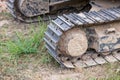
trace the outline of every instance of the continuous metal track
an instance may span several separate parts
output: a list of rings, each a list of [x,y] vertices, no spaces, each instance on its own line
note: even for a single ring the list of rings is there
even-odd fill
[[[18,20],[29,23],[32,22],[38,22],[39,21],[38,16],[34,17],[30,17],[32,18],[24,16],[19,10],[18,5],[16,5],[20,2],[16,2],[19,0],[8,0],[7,3],[8,9],[13,17]],[[42,17],[45,21],[50,19],[54,19],[56,16],[51,15],[47,16],[48,15],[43,15]],[[50,16],[52,17],[49,17]]]
[[[24,22],[26,22],[26,23],[37,22],[39,21],[38,16],[34,16],[34,17],[27,17],[25,15],[21,13],[21,11],[19,10],[18,5],[19,4],[19,0],[9,0],[7,1],[7,6],[8,6],[8,8],[13,17],[16,19]],[[69,11],[67,13],[71,12],[71,11],[74,12],[75,11],[75,9],[71,9],[71,8],[69,8],[67,9],[65,8],[65,9],[61,9],[61,10],[59,10],[59,11],[62,11],[59,13],[58,11],[56,11],[57,13],[54,13],[54,14],[52,13],[52,14],[49,13],[50,14],[40,15],[41,20],[43,20],[43,21],[48,21],[48,20],[51,20],[57,18],[57,16],[64,13],[64,10],[66,11],[66,10]],[[89,11],[91,7],[90,5],[85,6],[85,9],[88,11]],[[84,8],[84,6],[83,7],[80,7],[80,9],[83,9]],[[85,4],[86,5],[87,3]],[[73,11],[72,10],[73,10]]]
[[[89,27],[95,25],[103,25],[107,23],[117,22],[115,23],[117,24],[120,20],[120,7],[116,7],[118,8],[113,8],[105,9],[95,12],[97,11],[92,11],[88,13],[84,12],[82,16],[75,13],[71,13],[67,15],[64,14],[63,16],[58,16],[57,19],[53,20],[52,21],[48,26],[48,28],[46,32],[45,31],[45,35],[44,40],[46,44],[46,48],[47,48],[51,56],[52,55],[57,61],[57,62],[61,64],[62,66],[70,68],[81,67],[88,67],[96,65],[100,65],[105,63],[109,63],[113,62],[120,61],[120,51],[108,52],[111,54],[109,55],[104,56],[98,55],[98,53],[97,52],[90,50],[92,51],[87,51],[84,56],[89,56],[89,58],[84,60],[85,59],[81,59],[78,57],[73,58],[71,59],[67,59],[69,58],[68,56],[64,57],[65,56],[59,56],[57,52],[58,50],[58,43],[61,37],[64,33],[65,32],[71,29],[77,27],[75,26],[80,27],[86,27],[84,26]],[[66,60],[63,60],[64,59]]]

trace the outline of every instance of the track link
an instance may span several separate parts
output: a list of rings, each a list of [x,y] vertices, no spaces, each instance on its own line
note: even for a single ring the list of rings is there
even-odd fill
[[[78,12],[74,10],[76,9],[67,8],[69,9],[67,9],[65,8],[64,10],[64,8],[60,10],[58,10],[62,12],[60,12],[56,11],[56,13],[52,13],[51,15],[51,13],[43,15],[40,15],[40,19],[39,18],[39,16],[29,17],[27,17],[23,14],[21,12],[18,7],[18,4],[21,4],[19,2],[21,1],[18,0],[8,0],[7,3],[8,9],[13,17],[18,20],[22,21],[23,22],[29,23],[33,22],[37,22],[40,21],[41,18],[41,20],[46,21],[51,20],[57,18],[57,16],[63,14],[65,10],[66,11],[68,12],[66,13],[74,12]],[[83,9],[87,11],[89,11],[91,7],[92,6],[87,3],[89,2],[87,2],[83,4],[85,5],[83,6],[80,7],[81,12]]]
[[[19,9],[17,4],[19,4],[18,0],[8,0],[6,4],[7,4],[8,8],[8,10],[9,10],[11,14],[14,18],[23,22],[29,23],[34,22],[38,22],[39,20],[38,16],[34,17],[27,17],[22,14]],[[42,20],[46,21],[50,19],[55,19],[56,16],[52,15],[47,15],[49,16],[45,15],[41,17],[44,19]],[[50,16],[52,17],[49,17]]]
[[[60,39],[64,32],[65,32],[77,26],[78,27],[89,27],[95,25],[99,25],[103,24],[101,25],[108,23],[116,22],[120,21],[120,7],[118,7],[116,8],[102,9],[102,10],[95,12],[97,11],[92,11],[88,13],[84,12],[85,13],[81,13],[84,15],[79,15],[75,13],[71,13],[67,15],[64,14],[63,16],[58,16],[57,19],[53,20],[52,21],[48,26],[48,28],[46,32],[45,31],[45,35],[44,40],[46,44],[46,48],[47,48],[51,56],[55,58],[56,61],[57,59],[57,62],[61,64],[61,66],[69,68],[73,68],[80,67],[80,68],[87,67],[109,63],[113,62],[120,61],[120,51],[109,52],[110,54],[111,55],[101,56],[101,55],[99,56],[97,52],[92,51],[88,51],[82,56],[87,56],[88,54],[89,58],[90,59],[83,60],[78,57],[76,57],[71,59],[70,60],[68,56],[64,57],[63,55],[63,57],[58,55],[57,51],[58,49],[58,43]],[[98,57],[93,57],[96,56]],[[63,59],[65,60],[62,60]]]

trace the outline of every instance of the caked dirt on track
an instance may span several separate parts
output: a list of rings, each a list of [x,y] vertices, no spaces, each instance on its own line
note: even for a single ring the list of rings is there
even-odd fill
[[[60,68],[56,62],[55,62],[53,58],[52,61],[46,63],[42,63],[40,59],[45,56],[43,56],[41,57],[41,55],[37,54],[31,55],[33,54],[25,55],[24,55],[17,60],[16,63],[18,64],[14,64],[8,60],[6,59],[9,59],[9,54],[7,53],[0,53],[0,56],[3,58],[0,58],[0,80],[93,80],[95,77],[96,79],[110,77],[112,75],[120,74],[120,68],[119,63],[115,63],[103,65],[100,65],[88,68],[80,69],[68,69]],[[22,23],[17,21],[11,17],[11,16],[6,10],[5,6],[1,7],[0,8],[1,12],[0,13],[0,35],[1,39],[0,41],[8,40],[14,38],[15,33],[16,31],[21,32],[24,34],[26,34],[29,30],[32,24],[33,25],[38,25],[38,23],[28,24]],[[47,51],[41,52],[47,55],[46,56],[48,56],[48,55]],[[0,5],[1,5],[1,1],[4,1],[2,0],[0,1]],[[37,29],[39,27],[33,27]],[[6,37],[1,37],[1,36],[5,35],[4,36]]]

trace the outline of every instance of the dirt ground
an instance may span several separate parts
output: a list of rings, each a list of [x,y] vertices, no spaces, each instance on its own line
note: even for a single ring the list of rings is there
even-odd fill
[[[113,63],[109,64],[101,65],[96,66],[82,69],[69,69],[61,68],[52,58],[52,61],[45,63],[41,63],[41,58],[42,58],[40,54],[36,54],[32,55],[33,54],[28,55],[24,55],[20,57],[17,61],[10,61],[9,63],[9,55],[6,53],[0,53],[0,80],[97,80],[103,78],[107,78],[117,74],[120,73],[120,68],[119,63]],[[15,31],[19,31],[23,33],[26,33],[29,29],[31,24],[22,23],[17,21],[10,15],[8,11],[6,11],[6,5],[2,1],[4,0],[0,0],[0,33],[1,40],[6,40],[12,38],[13,38]],[[48,55],[47,51],[42,52],[47,55]],[[38,25],[37,23],[33,23],[32,25]],[[5,37],[1,37],[3,35],[5,35]],[[35,28],[37,28],[36,26]]]
[[[4,12],[7,11],[7,7],[5,1],[7,0],[0,0],[0,12]]]

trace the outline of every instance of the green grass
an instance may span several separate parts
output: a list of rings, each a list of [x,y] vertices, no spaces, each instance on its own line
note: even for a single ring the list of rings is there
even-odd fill
[[[15,26],[19,24],[17,24],[12,28],[16,31],[11,33],[10,37],[5,35],[6,32],[2,33],[2,32],[0,33],[1,37],[0,42],[0,73],[4,74],[0,76],[3,76],[1,77],[8,76],[20,76],[18,75],[19,71],[21,71],[27,69],[32,68],[33,71],[37,71],[39,70],[39,66],[44,65],[45,66],[52,64],[54,64],[55,65],[52,57],[48,54],[46,49],[44,45],[43,36],[44,38],[44,33],[47,27],[48,26],[44,23],[39,22],[34,24],[35,23],[26,26],[26,31],[25,33],[22,26],[22,28],[18,28]],[[6,29],[4,30],[9,31],[12,29],[9,30],[9,26],[11,26],[11,23],[7,28],[2,27],[2,29]],[[24,31],[19,31],[18,29],[22,30]],[[12,24],[13,26],[14,24],[14,23]],[[5,41],[4,39],[5,37]],[[51,64],[48,64],[49,63]]]
[[[116,75],[111,77],[110,77],[106,79],[103,80],[120,80],[120,75]]]
[[[15,55],[18,54],[24,54],[37,53],[43,50],[42,49],[44,49],[43,41],[44,33],[46,28],[46,24],[42,23],[40,23],[38,29],[33,29],[34,25],[33,28],[32,26],[29,32],[28,33],[30,34],[24,35],[23,33],[17,32],[16,33],[15,39],[11,39],[7,41],[4,43],[3,43],[6,47],[7,48],[7,52]],[[41,49],[41,50],[39,50],[39,46]]]
[[[116,75],[108,78],[100,79],[98,79],[92,78],[88,80],[120,80],[120,75]]]
[[[98,78],[100,79],[96,78],[93,78],[95,77],[88,79],[91,80],[120,80],[120,72],[119,68],[120,70],[119,63],[120,62],[117,62],[113,64],[109,63],[111,64],[107,64],[105,65],[106,69],[107,70],[105,70],[107,74],[108,72],[108,76],[107,76],[103,78]]]
[[[2,40],[2,39],[0,41],[0,54],[1,52],[0,60],[6,63],[6,62],[10,62],[9,63],[15,66],[16,64],[16,66],[18,65],[24,67],[28,65],[28,64],[32,62],[32,63],[36,65],[36,66],[40,64],[47,64],[51,62],[51,61],[56,64],[56,62],[51,60],[53,60],[53,59],[47,52],[46,48],[45,48],[43,39],[44,35],[44,33],[47,27],[46,23],[42,22],[40,22],[36,24],[32,23],[34,24],[29,24],[30,26],[27,25],[27,29],[25,31],[27,32],[24,32],[24,29],[22,32],[18,31],[15,27],[16,31],[15,30],[14,34],[10,35],[13,37],[9,37],[8,35],[7,40],[3,41]],[[5,34],[1,34],[1,38],[4,38],[6,38]],[[8,28],[5,28],[6,32]],[[23,63],[19,65],[19,62]]]
[[[0,16],[2,16],[2,19],[8,19],[13,18],[12,15],[7,12],[2,12],[1,11]]]

